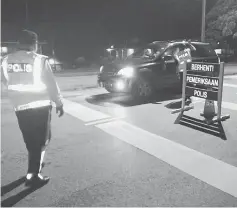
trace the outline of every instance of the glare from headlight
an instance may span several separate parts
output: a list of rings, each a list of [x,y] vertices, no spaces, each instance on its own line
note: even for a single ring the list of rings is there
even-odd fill
[[[104,67],[102,65],[100,68],[100,74],[102,72]]]
[[[116,84],[116,88],[119,90],[123,90],[125,87],[125,86],[124,82],[120,81],[119,80]]]
[[[127,77],[132,77],[134,73],[134,69],[131,67],[126,67],[122,69],[118,72],[118,75],[121,75]]]
[[[54,64],[54,59],[49,59],[49,62],[51,65]]]

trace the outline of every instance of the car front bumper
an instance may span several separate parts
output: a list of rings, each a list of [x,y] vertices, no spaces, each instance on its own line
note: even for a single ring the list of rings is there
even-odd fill
[[[98,77],[98,83],[99,87],[102,87],[107,89],[111,91],[112,92],[120,92],[127,93],[131,92],[132,82],[133,84],[133,79],[129,78],[130,79],[118,76],[113,76],[115,77],[111,77],[108,79],[104,79],[100,77]]]

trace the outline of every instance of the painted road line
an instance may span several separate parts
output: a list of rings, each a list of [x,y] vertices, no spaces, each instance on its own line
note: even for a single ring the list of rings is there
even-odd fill
[[[112,122],[96,125],[100,129],[109,134],[154,156],[159,159],[196,178],[233,196],[237,198],[237,167],[228,164],[204,154],[197,151],[191,149],[182,145],[171,141],[160,136],[156,135],[123,121],[112,121]]]
[[[84,89],[73,91],[62,91],[62,95],[66,97],[67,96],[82,96],[87,95],[87,97],[89,93],[89,97],[91,93],[93,95],[96,94],[94,95],[98,94],[102,94],[106,93],[106,91],[102,89],[102,90],[99,88],[94,88],[90,89]]]
[[[1,97],[1,104],[9,104],[10,103],[9,99],[7,99],[3,98],[3,100]]]
[[[222,108],[226,108],[225,109],[237,111],[237,104],[235,103],[228,102],[222,101]],[[195,98],[192,99],[196,102],[200,101],[200,102],[204,103],[206,101],[204,99],[195,97]],[[217,102],[214,102],[215,107],[217,107]]]
[[[90,122],[89,123],[85,123],[86,126],[94,125],[110,122],[116,120],[124,119],[126,117],[114,117],[116,118],[111,118],[99,120]]]
[[[199,100],[193,100],[192,103],[193,104],[199,103],[203,101],[201,99]]]
[[[222,102],[222,107],[230,110],[234,110],[237,111],[237,104],[229,102]],[[217,104],[216,105],[217,107]]]
[[[65,112],[69,114],[74,117],[78,118],[83,121],[86,122],[97,121],[95,120],[110,118],[111,116],[84,106],[78,103],[70,101],[66,99],[63,99],[64,107]]]
[[[237,79],[237,75],[231,77],[234,79]]]
[[[237,88],[237,85],[233,84],[228,84],[224,83],[223,86],[228,87],[230,87]]]
[[[71,91],[73,92],[70,91],[66,92],[68,91],[63,91],[62,94],[63,97],[77,96],[82,96],[83,95],[82,91]]]
[[[224,76],[224,80],[226,78],[230,78],[237,79],[237,75],[226,75],[228,76]]]

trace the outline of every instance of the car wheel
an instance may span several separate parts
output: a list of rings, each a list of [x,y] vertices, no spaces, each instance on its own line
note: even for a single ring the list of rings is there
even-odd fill
[[[132,88],[132,96],[135,98],[147,98],[151,97],[151,96],[153,93],[153,88],[149,82],[145,80],[140,78],[141,79],[136,80],[133,85]]]

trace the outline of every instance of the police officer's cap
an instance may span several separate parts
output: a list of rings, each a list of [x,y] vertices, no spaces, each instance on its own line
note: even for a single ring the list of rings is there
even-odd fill
[[[38,37],[36,33],[32,31],[26,30],[22,30],[19,35],[19,39],[18,40],[19,44],[23,44],[30,45],[34,44],[38,41]]]

